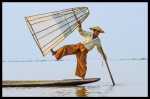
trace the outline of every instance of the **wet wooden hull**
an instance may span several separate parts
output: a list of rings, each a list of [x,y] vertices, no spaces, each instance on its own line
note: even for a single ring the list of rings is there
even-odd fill
[[[96,82],[100,80],[100,78],[87,78],[83,81],[80,79],[70,79],[56,80],[17,80],[19,81],[15,80],[3,80],[2,83],[2,87],[35,87],[50,86],[74,86],[86,84]]]

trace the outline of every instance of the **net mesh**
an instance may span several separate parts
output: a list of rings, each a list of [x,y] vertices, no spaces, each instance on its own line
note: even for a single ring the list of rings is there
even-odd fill
[[[35,41],[43,55],[44,56],[46,56],[50,51],[50,49],[54,48],[56,46],[61,42],[71,33],[77,28],[78,24],[77,25],[77,20],[80,20],[81,22],[81,23],[88,17],[89,13],[89,11],[87,7],[78,7],[74,8],[71,8],[63,10],[46,13],[36,15],[28,16],[25,17],[25,20],[30,31]]]

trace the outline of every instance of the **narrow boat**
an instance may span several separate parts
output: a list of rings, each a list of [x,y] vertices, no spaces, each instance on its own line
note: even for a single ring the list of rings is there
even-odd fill
[[[86,78],[83,82],[82,79],[70,79],[56,80],[3,80],[2,83],[2,87],[38,87],[51,86],[49,87],[56,86],[74,86],[86,84],[96,82],[100,80],[100,78]]]

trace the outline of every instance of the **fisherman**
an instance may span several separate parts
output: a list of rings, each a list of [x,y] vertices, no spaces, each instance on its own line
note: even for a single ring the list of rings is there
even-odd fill
[[[78,31],[80,34],[80,35],[84,37],[84,40],[80,42],[79,42],[76,44],[65,45],[61,47],[55,51],[52,50],[54,49],[50,49],[50,50],[57,60],[61,59],[62,57],[67,55],[71,55],[75,54],[77,59],[76,69],[75,74],[75,76],[78,76],[82,78],[82,81],[84,81],[87,69],[86,63],[87,64],[86,60],[88,52],[92,50],[96,44],[98,52],[100,53],[104,60],[107,60],[107,58],[104,52],[103,51],[100,41],[100,38],[97,36],[101,33],[105,33],[104,32],[99,26],[91,27],[92,28],[88,28],[94,32],[84,31],[82,28],[82,26],[80,20],[76,23],[78,23]]]

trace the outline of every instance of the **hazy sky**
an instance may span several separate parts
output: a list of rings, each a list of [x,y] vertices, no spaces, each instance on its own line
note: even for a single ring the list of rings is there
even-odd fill
[[[100,34],[99,36],[101,40],[101,44],[105,53],[106,53],[108,60],[114,59],[135,58],[148,58],[148,2],[134,2],[130,3],[126,2],[124,3],[118,2],[111,2],[107,3],[103,2],[99,2],[75,3],[71,2],[65,3],[44,2],[34,3],[36,2],[31,3],[25,2],[3,2],[2,5],[2,46],[3,60],[39,60],[55,60],[54,56],[51,55],[51,53],[47,54],[44,58],[35,42],[25,22],[24,17],[27,16],[49,12],[57,11],[70,8],[84,6],[89,8],[90,14],[82,24],[82,29],[89,31],[89,27],[96,26],[100,26],[105,32],[104,34]],[[53,49],[55,50],[61,46],[65,44],[74,44],[84,39],[80,35],[77,30],[72,33],[62,42],[57,46]],[[94,49],[88,53],[87,60],[102,60],[102,58],[95,46]],[[77,58],[73,55],[69,56],[66,56],[61,59],[68,60],[74,60]]]

